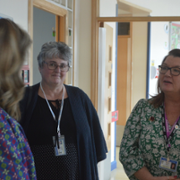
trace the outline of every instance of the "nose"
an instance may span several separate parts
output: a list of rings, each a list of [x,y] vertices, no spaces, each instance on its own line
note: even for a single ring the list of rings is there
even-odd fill
[[[55,70],[57,72],[61,72],[61,70],[60,65],[58,65]]]
[[[171,69],[168,69],[166,73],[164,73],[166,74],[164,75],[171,76]]]

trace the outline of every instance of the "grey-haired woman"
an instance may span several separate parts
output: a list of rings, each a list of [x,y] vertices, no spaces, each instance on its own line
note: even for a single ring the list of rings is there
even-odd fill
[[[26,92],[24,98],[21,102],[21,110],[22,116],[21,123],[27,136],[31,148],[34,156],[37,174],[37,178],[43,180],[59,180],[57,179],[66,180],[80,179],[85,180],[93,180],[98,179],[97,164],[100,161],[106,158],[106,151],[107,153],[106,145],[99,121],[96,111],[87,95],[83,91],[76,87],[70,86],[63,84],[70,66],[71,52],[69,47],[64,42],[50,42],[44,44],[42,47],[38,57],[39,70],[42,77],[42,81],[36,85],[26,88]]]

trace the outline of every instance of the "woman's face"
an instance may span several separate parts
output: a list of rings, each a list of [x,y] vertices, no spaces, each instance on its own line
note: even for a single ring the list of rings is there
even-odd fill
[[[50,85],[56,85],[63,84],[65,80],[67,71],[62,71],[59,66],[62,66],[60,67],[67,66],[68,66],[68,61],[60,59],[61,58],[53,58],[51,59],[46,59],[43,64],[41,68],[39,66],[39,70],[40,72],[42,77],[42,81]],[[58,66],[56,69],[49,69],[48,65],[49,63],[49,66],[55,65],[59,65]]]
[[[175,76],[170,73],[170,70],[168,70],[165,74],[161,74],[160,72],[159,76],[159,80],[161,92],[162,90],[166,96],[169,93],[178,93],[180,96],[180,75],[176,76]],[[180,68],[180,57],[178,57],[168,56],[162,65],[163,66],[169,67],[170,68],[175,67]]]

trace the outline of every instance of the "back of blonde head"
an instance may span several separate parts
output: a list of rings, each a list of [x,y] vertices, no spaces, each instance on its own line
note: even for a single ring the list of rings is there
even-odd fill
[[[20,118],[19,101],[22,99],[24,90],[24,85],[21,77],[20,76],[20,71],[24,61],[27,50],[31,43],[31,41],[29,35],[17,25],[13,22],[11,20],[5,19],[0,19],[0,107],[4,109],[8,114],[17,120],[21,119]]]

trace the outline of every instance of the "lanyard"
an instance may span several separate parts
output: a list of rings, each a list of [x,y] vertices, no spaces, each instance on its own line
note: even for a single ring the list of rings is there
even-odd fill
[[[63,90],[62,99],[60,111],[59,115],[58,120],[57,132],[59,137],[61,136],[60,131],[60,125],[61,117],[63,109],[64,99],[64,87],[63,85]],[[41,83],[40,82],[40,86],[46,100],[48,106],[53,117],[55,121],[57,121],[54,113],[52,110],[52,108],[51,108],[49,103],[46,97],[46,95],[42,87]]]
[[[169,131],[169,126],[166,114],[165,112],[165,120],[166,132],[167,140],[174,129],[176,124],[177,124],[178,119],[179,121],[179,116],[171,128],[171,131]]]
[[[170,132],[169,133],[169,128],[167,118],[166,119],[164,104],[162,107],[163,112],[162,110],[162,118],[163,116],[162,120],[163,118],[162,122],[163,130],[164,137],[166,144],[167,152],[169,153],[171,146],[170,141],[174,135],[176,131],[176,130],[175,126],[178,125],[179,127],[180,123],[180,117],[178,118],[172,127]]]

